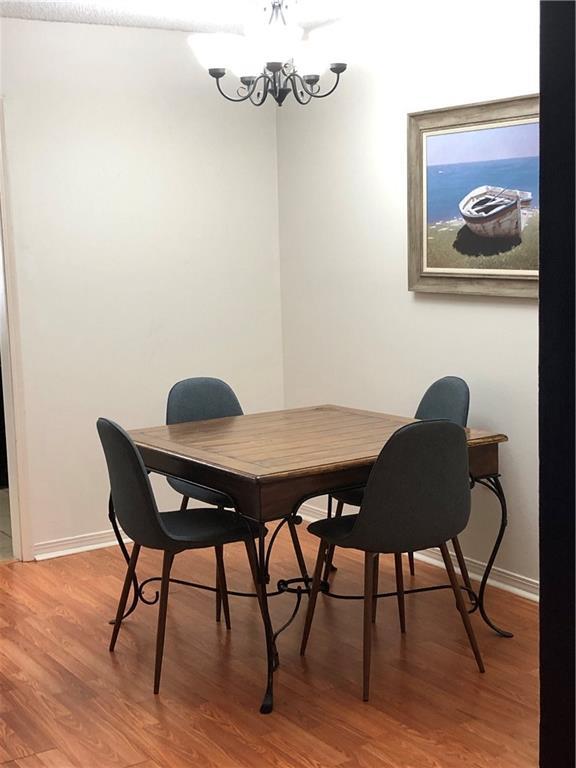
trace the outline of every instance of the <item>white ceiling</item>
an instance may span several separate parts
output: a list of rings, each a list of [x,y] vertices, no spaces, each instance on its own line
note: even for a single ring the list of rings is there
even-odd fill
[[[88,2],[75,2],[64,0],[0,0],[0,16],[33,20],[145,27],[198,32],[225,31],[240,31],[247,9],[267,4],[266,0],[92,0]],[[294,11],[301,25],[309,29],[327,22],[340,18],[345,0],[299,0]]]

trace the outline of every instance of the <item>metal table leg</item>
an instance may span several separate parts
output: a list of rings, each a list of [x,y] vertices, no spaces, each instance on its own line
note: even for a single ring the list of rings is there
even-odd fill
[[[292,541],[294,550],[301,574],[301,577],[305,587],[309,586],[310,579],[301,547],[298,536],[297,528],[302,522],[302,518],[298,515],[292,515],[288,520],[288,526]]]
[[[260,605],[265,631],[267,659],[267,682],[265,694],[260,709],[261,714],[269,714],[273,709],[273,698],[274,674],[280,663],[276,642],[277,638],[294,620],[300,607],[302,594],[309,591],[309,580],[304,559],[299,543],[295,527],[300,521],[295,514],[282,518],[270,539],[267,547],[265,542],[266,530],[263,524],[259,532],[257,552],[258,568],[258,575],[260,590]],[[276,630],[274,630],[269,612],[268,599],[268,585],[270,581],[269,566],[271,551],[278,534],[284,524],[288,524],[301,572],[301,578],[278,581],[276,591],[270,594],[275,595],[290,592],[296,594],[296,600],[292,613],[286,622]],[[292,587],[291,584],[301,582],[303,586]]]
[[[265,543],[265,528],[262,524],[259,534],[257,551],[259,583],[261,592],[261,599],[260,604],[266,639],[267,667],[267,684],[265,694],[260,709],[261,714],[268,714],[272,712],[273,706],[273,676],[279,662],[268,604],[267,585],[269,579],[267,570],[267,555]]]
[[[128,566],[130,563],[130,555],[123,540],[118,524],[111,495],[109,496],[108,517],[122,553],[122,554]],[[134,571],[132,579],[133,597],[131,605],[122,617],[122,621],[128,617],[136,608],[140,597],[140,591],[136,572]],[[115,624],[114,619],[108,623]]]
[[[497,498],[500,504],[501,510],[501,522],[497,537],[482,577],[477,602],[470,611],[471,613],[478,609],[484,621],[498,634],[503,637],[512,638],[513,634],[505,630],[499,628],[489,617],[486,611],[484,602],[486,586],[503,538],[507,524],[507,507],[505,495],[498,474],[487,478],[477,479],[472,481],[472,486],[476,483],[482,485],[491,491]]]

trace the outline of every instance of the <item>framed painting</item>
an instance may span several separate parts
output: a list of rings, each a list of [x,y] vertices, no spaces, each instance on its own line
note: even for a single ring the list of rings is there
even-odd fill
[[[539,232],[539,98],[534,95],[503,100],[410,114],[408,120],[408,288],[414,291],[534,298],[538,295]]]

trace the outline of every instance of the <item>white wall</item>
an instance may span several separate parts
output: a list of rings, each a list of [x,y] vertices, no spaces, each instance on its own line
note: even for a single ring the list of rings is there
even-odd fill
[[[511,441],[501,449],[503,479],[509,502],[510,524],[497,565],[528,578],[537,578],[537,304],[529,301],[413,294],[407,291],[406,186],[406,115],[410,112],[533,93],[538,91],[538,2],[534,0],[490,0],[479,9],[457,0],[385,4],[357,0],[348,22],[352,30],[351,65],[334,96],[302,108],[287,100],[278,119],[280,218],[286,406],[331,402],[404,414],[413,413],[424,389],[435,379],[448,373],[463,376],[471,386],[470,425],[506,432]],[[487,490],[474,491],[473,517],[462,542],[466,555],[483,562],[487,559],[499,519],[498,508]]]
[[[163,422],[166,392],[174,381],[192,375],[217,375],[231,382],[247,412],[283,406],[282,355],[278,243],[275,115],[272,105],[261,110],[226,103],[190,54],[184,33],[12,20],[2,20],[2,94],[4,98],[8,187],[18,308],[14,329],[21,352],[23,388],[18,393],[25,415],[16,427],[25,458],[21,467],[23,511],[33,544],[106,530],[107,479],[94,424],[99,415],[108,415],[130,428]]]
[[[18,303],[13,334],[22,368],[16,372],[23,415],[19,422],[23,516],[30,515],[30,539],[34,544],[105,530],[107,481],[94,427],[95,417],[105,413],[129,427],[162,422],[166,392],[173,381],[189,375],[214,374],[231,381],[247,411],[332,401],[409,415],[430,381],[449,372],[466,377],[472,389],[471,425],[506,431],[511,442],[501,450],[503,477],[510,504],[510,526],[498,565],[527,577],[537,577],[536,398],[537,311],[535,302],[411,294],[406,289],[406,113],[538,91],[538,0],[489,0],[481,14],[461,2],[385,4],[356,0],[349,20],[356,42],[340,90],[328,99],[301,108],[288,99],[280,111],[271,103],[261,109],[225,103],[189,54],[183,33],[9,20],[2,20],[2,72],[14,266]],[[463,544],[467,555],[485,561],[498,519],[497,506],[481,488],[474,495],[474,514]],[[280,191],[281,295],[278,244],[278,186]]]

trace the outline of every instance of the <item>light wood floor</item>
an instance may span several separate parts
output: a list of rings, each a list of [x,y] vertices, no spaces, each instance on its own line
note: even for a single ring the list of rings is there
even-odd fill
[[[451,594],[443,592],[407,596],[407,635],[400,636],[395,599],[380,600],[374,642],[371,702],[361,702],[362,602],[320,599],[305,660],[298,654],[304,611],[280,639],[281,667],[277,676],[275,711],[270,717],[258,714],[264,679],[263,635],[255,600],[231,598],[232,632],[214,622],[214,595],[175,585],[171,592],[161,695],[152,695],[153,662],[156,607],[140,606],[121,631],[115,655],[108,652],[109,626],[125,569],[119,551],[113,548],[36,563],[0,564],[0,764],[5,768],[179,768],[190,766],[345,768],[524,768],[537,765],[537,606],[507,593],[490,590],[489,605],[495,619],[517,635],[512,641],[495,636],[475,615],[473,619],[488,672],[479,675]],[[176,560],[174,576],[213,582],[213,554],[208,551],[181,554]],[[335,584],[341,592],[358,591],[363,580],[360,556],[337,551]],[[229,588],[249,587],[243,546],[225,548]],[[277,544],[273,578],[297,573],[288,539],[282,533]],[[443,581],[443,571],[417,562],[414,582],[421,586]],[[290,612],[294,598],[283,596],[273,599],[273,616],[278,622]],[[159,554],[143,552],[141,576],[159,573]],[[381,557],[381,589],[394,589],[390,558]],[[303,547],[312,569],[316,541],[302,530]]]

